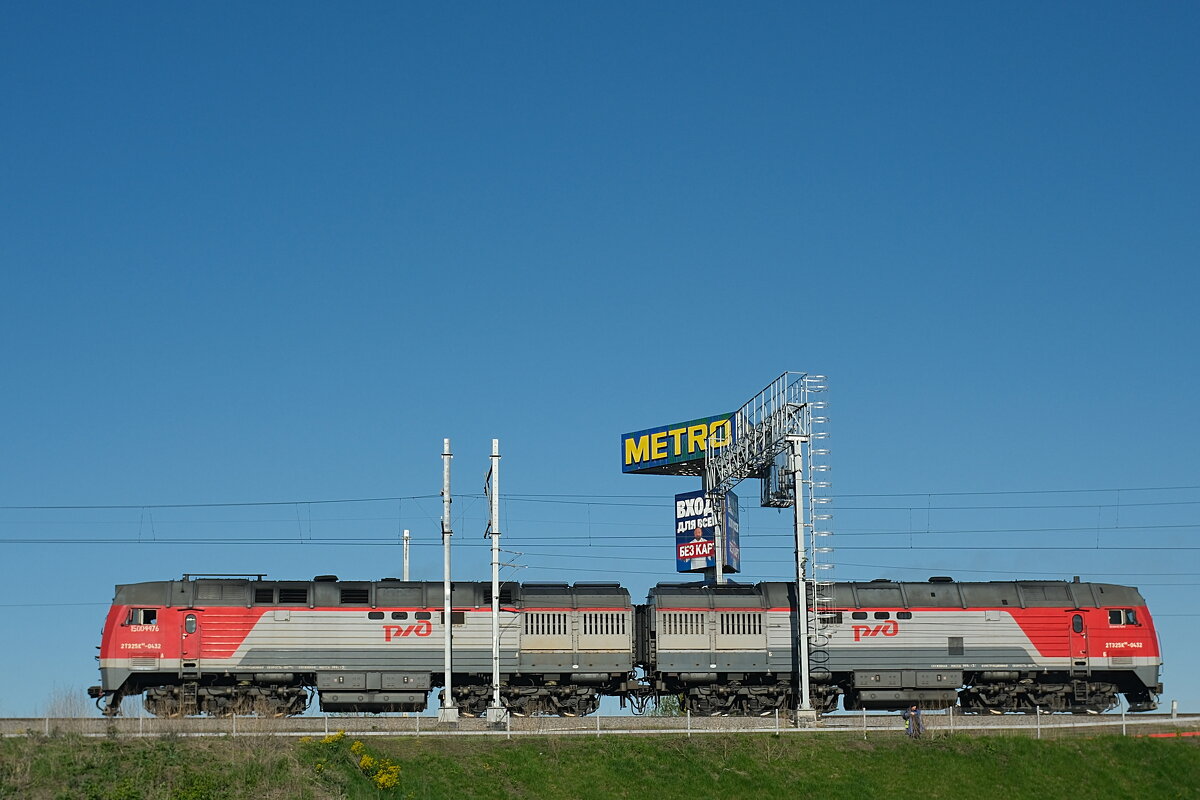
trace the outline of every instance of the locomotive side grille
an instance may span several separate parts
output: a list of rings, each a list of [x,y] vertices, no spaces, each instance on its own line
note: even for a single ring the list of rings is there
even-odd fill
[[[762,616],[760,612],[722,612],[720,616],[720,634],[725,635],[762,635]]]
[[[567,620],[567,614],[558,612],[525,612],[524,617],[524,634],[529,635],[566,635],[568,631]]]
[[[308,590],[306,586],[303,588],[279,588],[279,602],[282,604],[308,604]]]
[[[666,635],[704,635],[704,614],[694,612],[665,612],[662,614],[663,628],[662,633]]]
[[[131,668],[135,670],[153,670],[157,668],[159,664],[159,659],[152,657],[135,657],[131,659]]]
[[[239,603],[244,602],[246,594],[246,586],[241,584],[224,584],[217,582],[198,581],[196,585],[196,596],[198,600],[211,601],[230,601]]]
[[[607,612],[603,613],[583,613],[583,635],[624,635],[626,631],[626,615],[620,613]]]
[[[340,600],[342,604],[368,604],[369,600],[369,590],[364,588],[358,588],[354,589],[348,588],[342,588],[340,591]]]

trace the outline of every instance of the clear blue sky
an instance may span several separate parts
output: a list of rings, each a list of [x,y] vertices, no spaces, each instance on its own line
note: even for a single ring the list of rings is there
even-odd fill
[[[1072,577],[1140,585],[1160,618],[1168,698],[1200,710],[1196,606],[1200,537],[1196,353],[1200,198],[1200,11],[1195,4],[634,4],[574,9],[555,4],[219,4],[132,6],[60,3],[8,6],[0,33],[0,368],[0,560],[1,715],[39,714],[52,694],[97,682],[93,648],[113,584],[204,572],[263,571],[274,577],[398,575],[399,549],[368,541],[414,530],[416,576],[439,578],[437,498],[376,503],[161,509],[141,506],[437,495],[442,437],[454,440],[458,578],[486,578],[481,487],[492,436],[502,439],[507,543],[518,580],[622,580],[636,595],[674,575],[670,498],[696,481],[620,474],[620,433],[731,410],[785,369],[830,375],[838,579]],[[742,484],[745,579],[786,578],[788,517],[753,507],[758,487]],[[131,509],[18,509],[14,507],[131,504]],[[951,493],[1100,489],[1059,494],[956,495]],[[570,495],[577,503],[535,502],[531,495]]]

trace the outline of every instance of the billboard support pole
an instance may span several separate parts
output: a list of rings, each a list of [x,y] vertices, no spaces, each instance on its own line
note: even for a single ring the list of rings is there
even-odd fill
[[[790,449],[792,478],[794,482],[794,525],[796,568],[798,642],[799,701],[797,723],[803,713],[812,711],[810,676],[809,607],[807,587],[807,569],[808,555],[805,532],[803,489],[804,481],[803,444],[807,437],[801,436],[787,436]]]
[[[500,528],[499,511],[499,471],[500,459],[498,439],[493,439],[490,472],[490,516],[489,533],[491,540],[492,607],[491,611],[492,637],[492,701],[487,710],[487,720],[489,724],[498,725],[507,721],[508,711],[501,702],[500,691],[500,655],[499,602]]]
[[[726,584],[725,569],[725,537],[724,498],[712,494],[707,496],[711,499],[715,520],[714,535],[714,545],[715,585],[722,585]],[[706,486],[706,493],[712,490]]]
[[[450,480],[452,455],[449,438],[444,438],[443,458],[443,503],[442,534],[444,557],[444,576],[443,580],[444,600],[443,626],[444,630],[444,687],[441,706],[438,715],[439,722],[457,723],[459,718],[457,705],[453,702],[452,689],[452,641],[451,574],[451,501]]]

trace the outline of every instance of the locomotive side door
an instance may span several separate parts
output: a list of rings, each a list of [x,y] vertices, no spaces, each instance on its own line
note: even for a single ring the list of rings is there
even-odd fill
[[[1080,611],[1074,610],[1069,617],[1069,652],[1071,660],[1070,672],[1075,673],[1087,673],[1089,664],[1089,645],[1085,619]]]
[[[201,652],[202,638],[199,610],[195,609],[188,609],[184,614],[181,629],[181,656],[180,669],[183,674],[199,672],[199,661]]]

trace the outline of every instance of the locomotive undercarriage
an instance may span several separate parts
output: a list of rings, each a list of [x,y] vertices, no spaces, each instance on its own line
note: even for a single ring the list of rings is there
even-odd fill
[[[791,684],[787,682],[772,682],[752,683],[743,679],[703,684],[685,683],[669,676],[659,684],[670,694],[678,694],[681,699],[681,708],[694,714],[709,716],[765,716],[777,711],[786,711],[794,706],[794,696]],[[840,689],[835,684],[814,684],[809,687],[813,708],[822,714],[836,709]]]
[[[501,703],[514,716],[553,715],[569,717],[586,715],[598,710],[601,696],[619,693],[622,681],[618,678],[612,678],[607,682],[594,685],[585,685],[528,679],[524,682],[511,681],[500,686]],[[452,695],[461,715],[472,717],[484,716],[493,699],[491,684],[481,683],[467,683],[453,685]]]
[[[1044,713],[1101,713],[1115,707],[1121,687],[1112,681],[1075,678],[1065,674],[1027,675],[1015,679],[978,681],[959,693],[959,704],[963,713],[1002,713],[1006,712],[1035,713],[1040,709]],[[1143,690],[1140,697],[1137,691],[1126,692],[1131,709],[1150,710],[1155,704],[1147,691]]]
[[[134,686],[126,684],[116,691],[105,693],[98,687],[89,687],[89,696],[94,697],[104,717],[120,716],[124,697],[142,695],[142,704],[145,711],[156,717],[179,717],[205,714],[211,716],[251,715],[267,717],[291,716],[303,713],[309,705],[309,692],[304,686],[254,685],[249,682],[240,682],[236,685],[203,683],[197,680],[171,684]]]
[[[302,686],[258,686],[243,683],[231,686],[201,685],[193,683],[185,684],[149,687],[144,692],[143,705],[147,712],[159,717],[176,717],[203,714],[218,717],[237,715],[254,715],[268,717],[285,717],[303,713],[309,702],[308,691]]]

